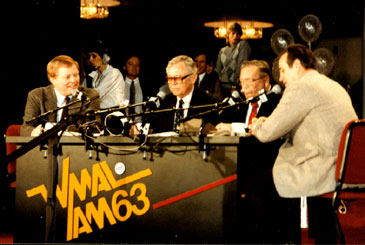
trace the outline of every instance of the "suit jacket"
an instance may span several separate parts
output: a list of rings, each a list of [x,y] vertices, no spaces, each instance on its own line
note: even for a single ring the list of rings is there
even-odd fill
[[[175,111],[160,113],[156,115],[152,118],[151,125],[151,129],[152,127],[154,133],[159,132],[163,132],[172,131],[173,129],[174,120],[175,116]],[[218,101],[198,88],[194,88],[192,98],[189,106],[196,106],[200,105],[213,104],[218,102]],[[165,98],[161,103],[160,109],[167,109],[175,107],[177,102],[177,97],[172,94],[168,94]],[[213,124],[217,124],[218,120],[216,113],[211,113],[203,116],[204,122],[209,122]],[[194,115],[202,111],[208,110],[210,108],[204,108],[202,109],[188,109],[188,116]]]
[[[54,89],[54,85],[50,85],[46,87],[40,87],[32,90],[28,94],[24,115],[23,119],[23,123],[21,127],[21,132],[20,132],[22,136],[30,136],[33,129],[38,126],[42,122],[38,121],[35,121],[27,124],[26,121],[38,116],[48,111],[53,110],[57,108],[57,98]],[[95,111],[100,109],[100,103],[99,94],[93,89],[82,86],[79,87],[79,91],[85,94],[89,98],[91,99],[91,103],[80,108],[80,103],[76,103],[69,107],[69,115],[79,112],[81,110],[89,109]],[[47,120],[48,122],[55,123],[57,119],[57,112],[48,115]],[[73,102],[77,98],[72,98],[71,102]]]
[[[243,104],[238,107],[234,108],[229,108],[225,111],[222,113],[222,117],[220,121],[228,123],[235,122],[245,122],[249,105],[247,104]],[[268,100],[267,101],[262,103],[257,114],[256,118],[263,116],[268,117],[272,112],[280,101],[281,95],[277,95],[272,93],[267,96]]]
[[[254,131],[257,138],[263,142],[269,142],[285,135],[288,137],[285,142],[280,148],[279,153],[274,165],[273,171],[273,175],[275,186],[279,194],[284,197],[317,196],[334,190],[335,186],[335,164],[340,136],[345,124],[349,121],[357,118],[349,96],[341,85],[314,70],[309,70],[300,81],[294,82],[287,86],[277,107],[264,123],[257,125]]]
[[[209,74],[206,73],[203,78],[201,82],[200,80],[199,86],[198,86],[198,82],[195,83],[195,87],[196,86],[200,88],[201,90],[215,98],[221,101],[223,99],[222,96],[222,90],[220,82],[217,76],[216,79],[213,75]]]
[[[239,168],[239,175],[242,176],[250,175],[253,171],[271,169],[273,166],[276,158],[278,154],[279,147],[282,145],[283,141],[282,139],[278,139],[274,141],[267,143],[263,143],[259,142],[256,138],[252,137],[252,139],[244,140],[250,142],[250,149],[249,153],[245,148],[246,148],[245,144],[239,146],[243,148],[243,149],[239,151],[239,158],[244,159],[242,163]],[[236,108],[230,108],[225,111],[221,114],[221,121],[226,123],[239,122],[245,122],[248,109],[248,104],[243,104]],[[256,117],[260,117],[263,116],[268,117],[273,112],[280,100],[281,95],[277,95],[272,93],[267,96],[267,101],[262,103]],[[244,171],[240,171],[241,168]]]

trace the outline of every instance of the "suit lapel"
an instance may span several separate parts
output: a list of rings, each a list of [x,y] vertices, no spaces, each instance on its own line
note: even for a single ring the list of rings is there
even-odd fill
[[[53,85],[51,85],[47,87],[47,92],[44,96],[45,100],[44,105],[45,103],[45,110],[48,111],[53,110],[57,108],[57,100]],[[56,122],[57,114],[58,113],[53,113],[49,115],[49,120],[52,122]]]

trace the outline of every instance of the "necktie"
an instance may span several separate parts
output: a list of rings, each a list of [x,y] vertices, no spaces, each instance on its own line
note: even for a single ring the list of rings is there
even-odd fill
[[[258,106],[259,106],[258,102],[253,102],[251,103],[252,109],[249,119],[248,125],[250,125],[252,122],[252,120],[255,116],[256,118],[257,112]]]
[[[175,119],[173,129],[176,132],[178,132],[177,126],[179,125],[181,117],[182,118],[183,118],[184,112],[183,110],[178,110],[175,115]],[[181,109],[183,108],[184,101],[181,99],[180,98],[178,108]]]
[[[129,103],[130,105],[135,104],[135,88],[134,81],[131,81],[130,90],[130,98]],[[136,108],[133,107],[129,108],[129,112],[130,114],[134,114],[135,113],[135,109]]]
[[[64,108],[62,111],[61,120],[68,116],[68,108]],[[69,104],[70,100],[69,96],[66,96],[65,99],[65,105]]]

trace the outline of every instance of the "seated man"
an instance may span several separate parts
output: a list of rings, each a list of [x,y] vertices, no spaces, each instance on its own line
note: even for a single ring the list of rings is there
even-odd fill
[[[162,100],[161,105],[159,109],[182,108],[185,110],[172,111],[156,114],[151,123],[151,127],[153,133],[160,132],[174,131],[179,132],[179,120],[187,117],[196,115],[200,112],[209,110],[211,108],[200,108],[202,109],[192,108],[188,109],[189,107],[216,103],[217,101],[213,98],[198,88],[194,88],[194,85],[197,80],[197,68],[192,58],[184,55],[180,55],[170,60],[166,68],[167,78],[167,83],[172,94],[167,95],[164,100]],[[211,125],[216,123],[217,118],[215,113],[210,113],[201,117],[205,124]]]
[[[232,122],[240,122],[245,123],[246,130],[254,117],[265,116],[269,116],[279,102],[281,96],[273,93],[267,96],[267,101],[257,100],[253,100],[249,103],[240,105],[239,108],[230,108],[222,113],[222,123],[218,124],[216,127],[218,131],[223,130],[227,130],[232,131]],[[241,91],[244,95],[246,99],[257,97],[262,89],[267,91],[271,88],[270,77],[270,68],[267,62],[262,60],[252,60],[243,62],[240,72]]]
[[[279,221],[279,214],[276,213],[276,207],[280,205],[280,198],[276,191],[271,175],[271,170],[275,161],[279,148],[283,141],[279,139],[273,142],[263,144],[253,137],[241,138],[238,160],[238,180],[239,206],[239,214],[240,228],[247,231],[243,242],[248,243],[280,243],[285,242],[280,236],[283,229]],[[265,115],[269,116],[274,110],[282,96],[272,93],[267,96],[267,101],[262,101],[260,98],[254,99],[248,104],[243,104],[238,108],[236,107],[227,109],[221,114],[223,123],[219,123],[216,127],[218,131],[223,130],[232,131],[232,122],[239,122],[244,123],[247,128],[253,118],[261,115]],[[256,98],[262,89],[267,91],[271,88],[270,77],[271,72],[268,63],[262,60],[252,60],[243,62],[240,72],[241,91],[244,95],[245,99]]]
[[[61,109],[54,113],[50,113],[45,120],[51,123],[55,123],[61,121],[66,114],[74,114],[87,109],[96,111],[99,110],[100,106],[99,94],[94,90],[80,85],[79,66],[77,62],[70,57],[65,55],[60,55],[52,59],[47,66],[47,72],[48,78],[51,83],[49,86],[37,88],[29,92],[27,99],[21,130],[21,136],[39,136],[44,129],[40,120],[35,120],[28,123],[27,122],[36,117],[44,113],[65,105],[70,102],[77,100],[77,98],[73,98],[72,93],[76,89],[83,93],[83,95],[90,99],[90,103],[86,102],[82,103],[76,103],[68,109]]]
[[[306,46],[299,44],[291,44],[279,56],[280,81],[285,85],[285,91],[281,100],[271,115],[267,117],[259,117],[250,125],[251,133],[262,142],[269,142],[285,136],[286,140],[281,147],[273,168],[272,174],[276,189],[281,197],[299,201],[301,196],[308,196],[308,215],[309,222],[316,225],[309,225],[309,234],[315,238],[317,244],[329,244],[336,243],[336,239],[332,212],[331,201],[316,196],[333,191],[336,185],[335,176],[338,147],[341,133],[346,123],[357,118],[351,99],[345,89],[337,82],[319,73],[316,69],[316,58],[312,51]],[[288,224],[290,216],[280,218]],[[299,204],[295,210],[299,215]],[[299,225],[295,227],[299,230]]]

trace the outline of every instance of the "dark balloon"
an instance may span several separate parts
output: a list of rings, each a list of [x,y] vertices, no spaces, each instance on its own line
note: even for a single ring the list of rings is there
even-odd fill
[[[277,54],[281,53],[281,51],[285,50],[288,46],[289,45],[294,43],[294,39],[291,33],[285,29],[280,29],[276,31],[275,31],[271,37],[271,45],[273,52]]]

